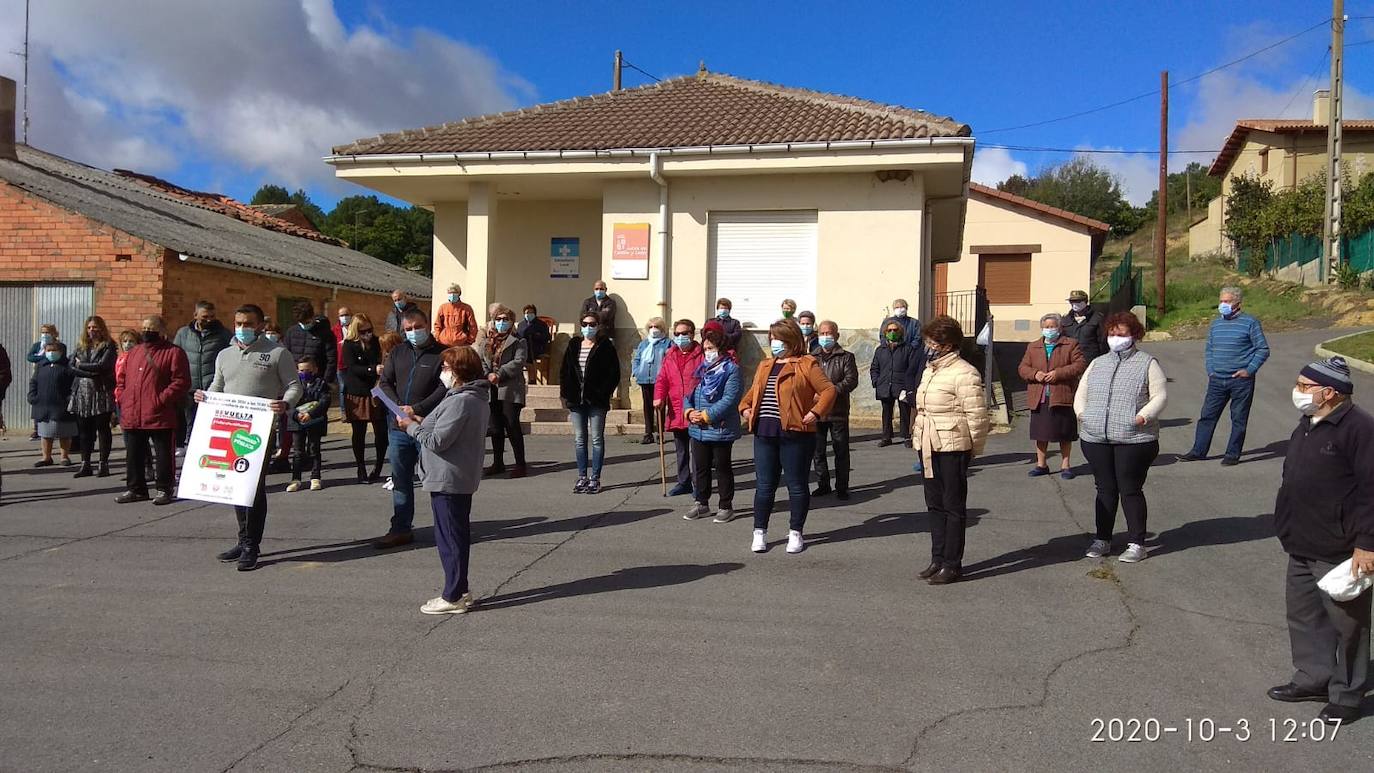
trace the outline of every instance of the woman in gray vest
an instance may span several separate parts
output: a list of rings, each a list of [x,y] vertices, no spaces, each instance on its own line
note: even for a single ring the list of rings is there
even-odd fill
[[[1098,559],[1110,553],[1118,503],[1124,512],[1128,530],[1128,546],[1118,559],[1129,564],[1146,559],[1147,503],[1142,489],[1150,466],[1158,455],[1158,418],[1165,405],[1167,379],[1156,358],[1136,348],[1145,331],[1139,320],[1127,311],[1111,315],[1105,323],[1109,351],[1093,360],[1083,375],[1074,402],[1083,452],[1094,475],[1096,486],[1096,534],[1085,556]]]

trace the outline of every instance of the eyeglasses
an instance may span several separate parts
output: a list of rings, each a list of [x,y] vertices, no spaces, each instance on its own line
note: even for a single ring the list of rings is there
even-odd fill
[[[1297,381],[1295,386],[1300,391],[1307,391],[1314,388],[1318,389],[1325,388],[1321,385],[1316,383],[1306,383],[1301,381]]]

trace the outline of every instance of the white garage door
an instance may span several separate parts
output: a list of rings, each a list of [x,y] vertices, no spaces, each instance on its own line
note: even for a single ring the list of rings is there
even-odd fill
[[[785,298],[793,298],[798,304],[798,311],[814,309],[816,304],[817,236],[817,213],[813,211],[760,211],[756,212],[711,212],[709,218],[710,249],[712,258],[713,296],[710,302],[722,296],[733,301],[733,316],[746,327],[765,329],[780,317],[780,303]]]

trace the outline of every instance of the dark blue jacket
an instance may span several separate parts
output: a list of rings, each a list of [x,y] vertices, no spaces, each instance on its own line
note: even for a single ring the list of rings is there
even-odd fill
[[[551,332],[546,323],[536,317],[533,321],[522,320],[517,326],[515,332],[516,336],[526,341],[527,345],[527,355],[530,362],[547,353],[551,340]]]
[[[901,344],[894,347],[884,343],[876,349],[869,369],[876,400],[898,399],[904,390],[907,394],[907,401],[913,400],[915,391],[920,382],[925,365],[924,347]]]
[[[75,376],[65,355],[55,363],[47,362],[46,358],[35,369],[29,384],[28,401],[31,406],[31,417],[36,422],[73,422],[76,418],[66,410],[71,396]]]

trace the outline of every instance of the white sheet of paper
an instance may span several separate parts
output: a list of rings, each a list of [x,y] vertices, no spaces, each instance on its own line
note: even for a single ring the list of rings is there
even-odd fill
[[[399,408],[401,407],[390,399],[380,387],[374,387],[371,391],[372,396],[382,402],[395,417],[400,418],[407,418],[407,414]]]

